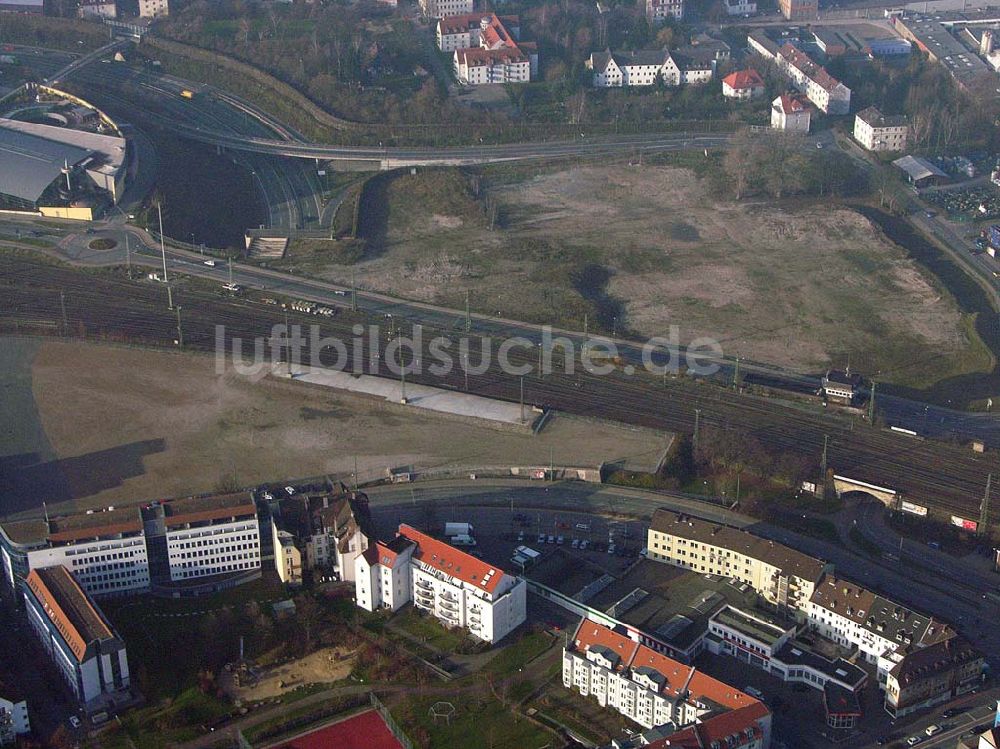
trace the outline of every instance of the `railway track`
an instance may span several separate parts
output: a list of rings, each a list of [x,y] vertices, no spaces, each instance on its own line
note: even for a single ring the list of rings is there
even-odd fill
[[[580,372],[572,375],[557,371],[542,378],[532,374],[524,377],[525,401],[582,416],[605,419],[670,431],[691,432],[696,408],[702,423],[753,437],[770,450],[808,458],[818,469],[825,435],[828,441],[828,465],[838,473],[898,490],[910,501],[930,507],[933,514],[946,519],[952,514],[978,521],[987,473],[999,471],[1000,463],[990,454],[976,454],[959,446],[912,439],[832,415],[797,411],[768,400],[682,379],[669,381],[617,373],[602,377]],[[0,330],[65,335],[172,347],[177,336],[177,316],[166,308],[166,291],[161,285],[131,280],[108,271],[84,272],[23,257],[0,253]],[[174,303],[180,306],[185,349],[208,352],[216,350],[215,325],[225,325],[227,345],[236,337],[246,342],[269,337],[273,326],[283,324],[286,315],[280,308],[250,299],[227,299],[211,284],[184,279],[174,287]],[[385,320],[347,311],[328,319],[288,312],[291,324],[317,325],[321,335],[350,340],[354,324],[383,324]],[[468,377],[469,390],[485,396],[518,402],[521,380],[494,367]],[[466,379],[458,366],[446,377],[413,374],[406,381],[464,390]],[[363,371],[393,377],[381,357],[373,361],[366,342],[361,348]],[[425,329],[425,341],[440,333],[457,340],[461,333]],[[533,355],[511,356],[512,364],[534,364]],[[353,368],[352,345],[348,345],[348,367]],[[311,358],[308,342],[303,350],[303,362]],[[479,352],[474,348],[469,358],[475,366]]]

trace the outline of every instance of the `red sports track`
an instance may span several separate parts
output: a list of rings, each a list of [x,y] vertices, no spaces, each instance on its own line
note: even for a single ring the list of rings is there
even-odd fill
[[[281,745],[276,749],[403,749],[401,744],[393,735],[379,714],[374,709],[366,712],[298,737]]]

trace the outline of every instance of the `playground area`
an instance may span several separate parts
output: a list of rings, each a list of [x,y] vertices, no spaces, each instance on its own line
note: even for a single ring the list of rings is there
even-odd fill
[[[353,669],[356,652],[334,647],[328,647],[316,651],[300,659],[288,661],[264,668],[242,667],[227,668],[221,679],[221,687],[231,699],[252,702],[279,697],[288,692],[314,684],[333,683],[347,678]]]

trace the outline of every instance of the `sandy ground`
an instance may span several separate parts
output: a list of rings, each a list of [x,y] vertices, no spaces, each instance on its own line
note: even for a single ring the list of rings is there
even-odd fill
[[[268,699],[279,696],[297,687],[315,683],[332,683],[346,678],[351,672],[355,661],[354,653],[338,648],[322,648],[300,659],[258,671],[259,681],[252,686],[245,684],[237,688],[233,673],[224,673],[221,679],[221,687],[231,698],[249,702]]]
[[[369,288],[462,307],[467,288],[478,310],[538,321],[559,321],[579,327],[589,303],[574,285],[572,275],[587,263],[604,267],[611,277],[604,291],[623,305],[625,325],[640,335],[664,335],[672,324],[679,326],[682,342],[704,335],[718,340],[728,354],[812,372],[850,361],[854,369],[895,382],[917,384],[989,364],[971,350],[954,301],[940,293],[932,279],[863,217],[849,209],[818,200],[781,204],[716,200],[689,170],[668,166],[608,165],[553,169],[484,179],[478,190],[499,206],[499,229],[490,231],[487,208],[469,177],[437,171],[403,175],[390,185],[388,220],[383,245],[355,268],[359,282]],[[311,269],[329,278],[347,275],[348,268]]]
[[[652,469],[670,440],[668,435],[556,416],[539,435],[513,433],[373,401],[366,398],[269,379],[255,382],[231,372],[216,375],[211,357],[62,342],[45,342],[37,349],[32,368],[32,388],[39,420],[54,454],[62,460],[57,469],[68,474],[78,508],[211,491],[234,476],[240,486],[289,478],[339,474],[349,483],[356,459],[361,480],[383,475],[388,467],[413,466],[419,469],[492,465],[534,464],[551,453],[556,465],[596,466],[602,462],[625,461],[630,467]],[[17,429],[34,428],[25,420]],[[50,509],[59,497],[48,496]]]

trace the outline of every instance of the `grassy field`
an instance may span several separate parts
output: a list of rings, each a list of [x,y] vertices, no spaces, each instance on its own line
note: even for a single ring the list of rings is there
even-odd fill
[[[309,264],[308,273],[348,283],[353,272],[360,287],[461,307],[468,291],[478,312],[584,328],[585,316],[591,330],[629,331],[639,336],[662,335],[677,324],[683,342],[704,335],[718,340],[727,354],[810,372],[845,363],[880,380],[919,388],[952,375],[989,369],[991,359],[948,293],[901,249],[849,206],[816,200],[737,202],[717,198],[711,186],[715,160],[687,153],[675,164],[554,166],[533,172],[513,165],[473,172],[448,169],[398,173],[376,186],[363,219],[365,255],[354,267]]]

